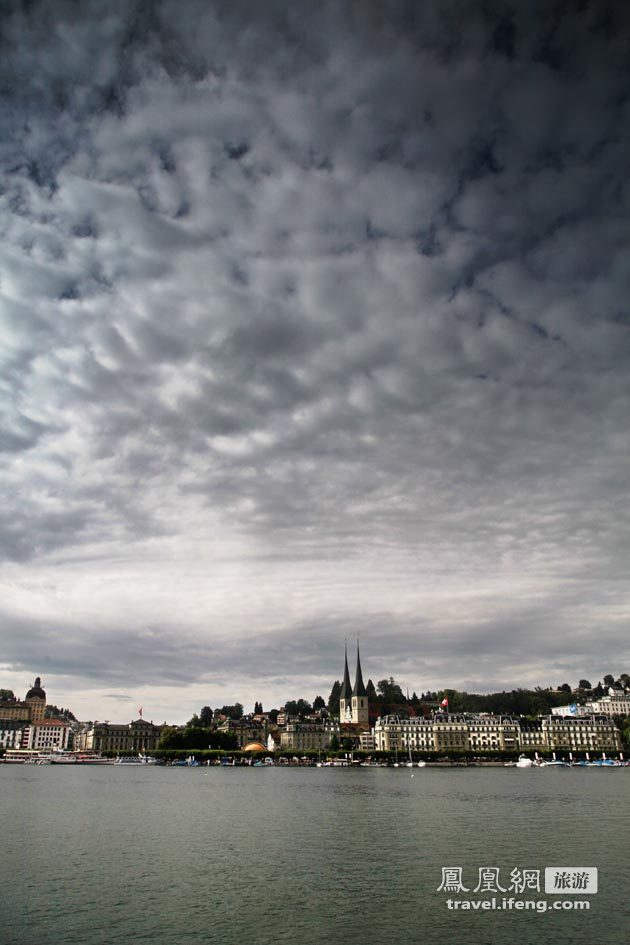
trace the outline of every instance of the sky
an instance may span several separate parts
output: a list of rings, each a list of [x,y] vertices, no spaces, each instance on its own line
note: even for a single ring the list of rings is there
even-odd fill
[[[51,702],[87,719],[126,721],[137,716],[182,723],[204,705],[280,706],[288,698],[325,696],[343,672],[344,641],[360,638],[364,679],[392,676],[409,692],[450,687],[479,691],[561,683],[629,671],[630,194],[630,6],[614,2],[239,2],[24,2],[5,4],[0,42],[0,684],[22,697],[39,674]]]

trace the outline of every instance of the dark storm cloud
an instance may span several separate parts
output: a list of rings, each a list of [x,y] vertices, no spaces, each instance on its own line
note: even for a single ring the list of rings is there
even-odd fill
[[[587,634],[601,621],[612,652],[623,646],[614,613],[627,555],[627,511],[630,320],[628,313],[628,10],[618,3],[224,4],[166,3],[16,4],[5,14],[0,61],[0,285],[3,321],[1,469],[6,492],[0,541],[12,594],[16,568],[47,567],[57,554],[127,568],[141,544],[163,579],[196,548],[265,561],[269,570],[333,560],[351,577],[361,567],[354,608],[329,622],[312,602],[283,618],[275,604],[269,619],[291,675],[357,624],[380,652],[369,614],[378,612],[388,653],[404,667],[422,597],[442,586],[453,634],[447,645],[463,666],[499,650],[493,676],[513,679],[521,662],[516,640],[526,637],[552,660],[591,659]],[[223,673],[232,673],[245,638],[235,627],[229,640],[195,614],[194,621],[160,625],[151,649],[156,682],[195,676],[209,639],[221,639]],[[105,641],[86,619],[71,647],[57,639],[58,664],[90,678]],[[448,665],[434,610],[423,626],[428,674],[443,673]],[[479,585],[475,627],[445,598],[451,581]],[[382,565],[418,591],[398,604],[369,579]],[[544,586],[549,602],[541,616],[520,606],[521,583]],[[117,678],[142,658],[132,635],[124,638]],[[262,674],[275,674],[263,638],[251,651]],[[112,627],[124,625],[111,599]],[[554,627],[559,646],[537,628]],[[517,586],[511,614],[503,608]]]

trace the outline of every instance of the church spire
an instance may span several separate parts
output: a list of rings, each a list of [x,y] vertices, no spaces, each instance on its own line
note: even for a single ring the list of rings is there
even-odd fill
[[[344,678],[340,693],[340,699],[344,699],[348,703],[350,702],[352,691],[348,666],[347,649],[347,640],[345,646],[345,657]]]
[[[360,661],[359,642],[357,638],[357,654],[356,675],[354,688],[352,691],[352,696],[368,696],[363,681]]]

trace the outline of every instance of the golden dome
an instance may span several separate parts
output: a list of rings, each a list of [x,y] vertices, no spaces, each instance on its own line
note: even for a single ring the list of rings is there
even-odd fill
[[[266,747],[259,742],[254,741],[249,743],[243,747],[242,751],[257,752],[265,752],[267,751]]]

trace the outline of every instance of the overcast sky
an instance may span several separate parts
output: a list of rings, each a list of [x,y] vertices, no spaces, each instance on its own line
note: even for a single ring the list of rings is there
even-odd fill
[[[409,691],[450,686],[476,691],[560,683],[628,671],[629,562],[630,270],[629,212],[630,8],[624,3],[416,2],[61,2],[6,4],[0,48],[0,284],[1,328],[0,683],[22,696],[39,673],[50,700],[82,717],[128,721],[141,705],[153,721],[184,721],[203,706],[325,696],[343,671],[343,642],[360,636],[365,679],[393,675]]]

